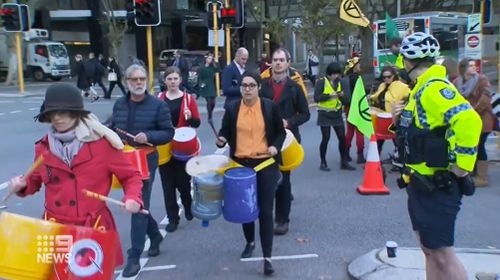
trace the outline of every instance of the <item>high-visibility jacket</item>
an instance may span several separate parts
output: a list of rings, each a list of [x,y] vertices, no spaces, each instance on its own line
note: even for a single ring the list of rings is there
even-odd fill
[[[404,69],[403,56],[402,54],[399,54],[396,59],[395,64],[395,66],[399,69]]]
[[[408,120],[418,128],[430,132],[437,128],[446,128],[445,134],[443,135],[448,143],[448,167],[442,168],[428,167],[425,162],[413,164],[404,163],[406,166],[422,175],[432,175],[439,170],[450,170],[450,163],[455,163],[459,167],[468,171],[472,171],[474,167],[477,155],[477,147],[481,131],[482,123],[479,116],[467,101],[466,101],[453,84],[446,80],[446,71],[444,67],[440,65],[433,65],[418,78],[415,86],[410,93],[409,102],[402,112],[400,119],[400,125],[404,127],[405,116],[409,116]]]
[[[308,94],[304,81],[301,74],[294,68],[293,67],[289,67],[289,71],[288,76],[300,86],[306,98],[307,98]],[[263,79],[270,78],[272,74],[272,70],[270,67],[261,73],[261,78]]]
[[[318,102],[318,109],[324,109],[330,111],[337,110],[341,109],[342,105],[340,98],[339,96],[338,98],[325,100],[327,101]],[[336,89],[333,88],[332,85],[327,77],[324,77],[324,82],[325,80],[323,94],[326,95],[330,95],[337,94],[341,92],[342,92],[342,88],[340,80],[338,81]]]

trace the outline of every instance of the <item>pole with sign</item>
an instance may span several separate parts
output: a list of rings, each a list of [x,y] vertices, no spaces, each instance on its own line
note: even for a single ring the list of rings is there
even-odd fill
[[[219,36],[218,23],[217,19],[218,19],[217,13],[218,13],[217,5],[214,3],[212,6],[213,29],[214,31],[214,60],[218,68],[219,60]],[[220,79],[219,73],[218,70],[215,74],[216,90],[216,95],[219,96],[220,94]]]

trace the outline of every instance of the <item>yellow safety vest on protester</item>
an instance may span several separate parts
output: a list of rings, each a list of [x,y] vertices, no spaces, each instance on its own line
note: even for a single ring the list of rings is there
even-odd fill
[[[396,59],[395,64],[396,68],[400,69],[404,69],[403,56],[402,54],[399,54]]]
[[[341,109],[342,108],[342,104],[340,98],[336,98],[334,99],[330,99],[326,101],[319,102],[318,104],[318,108],[320,109],[324,109],[330,111],[336,111]],[[327,95],[331,95],[341,93],[342,89],[340,81],[338,82],[336,90],[334,90],[328,78],[325,77],[324,80],[325,81],[323,94]]]
[[[408,168],[422,175],[432,175],[439,170],[450,170],[450,164],[454,163],[459,167],[468,171],[473,171],[477,155],[477,147],[482,127],[482,123],[480,117],[467,101],[466,101],[453,84],[446,80],[446,71],[444,67],[440,65],[433,65],[417,79],[417,82],[410,94],[409,102],[402,112],[400,123],[403,127],[404,115],[411,116],[411,122],[419,129],[423,129],[423,131],[436,131],[433,129],[445,127],[446,131],[444,135],[448,144],[448,167],[444,168],[429,167],[426,162],[414,164],[405,164]]]

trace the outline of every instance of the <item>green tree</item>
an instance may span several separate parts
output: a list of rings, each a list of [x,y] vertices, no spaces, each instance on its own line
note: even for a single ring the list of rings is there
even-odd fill
[[[288,16],[291,8],[292,0],[276,0],[272,2],[269,0],[247,0],[246,6],[250,12],[250,15],[263,27],[265,31],[271,35],[271,40],[278,45],[282,46],[286,38],[288,29],[285,20]],[[269,11],[271,7],[275,7],[273,11]]]

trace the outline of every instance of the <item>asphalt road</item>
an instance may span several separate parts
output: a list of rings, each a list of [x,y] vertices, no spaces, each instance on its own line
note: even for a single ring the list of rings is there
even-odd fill
[[[346,269],[349,262],[359,256],[375,248],[383,247],[387,240],[393,240],[403,247],[416,247],[417,243],[411,229],[407,212],[405,191],[395,185],[396,174],[388,174],[387,185],[392,194],[383,196],[361,196],[354,190],[363,180],[363,170],[359,164],[355,171],[340,171],[336,140],[333,133],[328,152],[328,162],[333,171],[325,172],[319,171],[319,152],[320,132],[317,126],[315,109],[311,107],[312,115],[311,120],[301,128],[306,155],[302,166],[292,173],[294,199],[292,206],[290,231],[286,236],[275,237],[274,242],[273,256],[281,256],[286,258],[273,261],[276,272],[274,279],[348,279]],[[161,246],[161,256],[147,259],[144,253],[145,267],[150,271],[142,271],[136,279],[263,279],[261,261],[242,262],[238,259],[245,243],[240,225],[228,223],[222,218],[213,221],[208,228],[203,228],[198,220],[187,222],[182,215],[180,226],[176,232],[167,234]],[[42,100],[41,96],[0,98],[0,181],[4,181],[12,176],[23,173],[30,165],[33,159],[33,143],[42,137],[48,128],[46,124],[34,123],[33,118],[37,113]],[[500,249],[500,223],[498,217],[500,210],[499,166],[490,165],[491,187],[478,190],[474,196],[463,198],[463,209],[459,215],[456,234],[456,247],[484,248],[495,247]],[[6,204],[7,208],[2,210],[39,218],[43,210],[43,195],[40,194],[23,199],[13,198]],[[160,182],[158,175],[154,185],[151,211],[163,228],[166,222]],[[202,109],[202,124],[198,132],[202,143],[203,155],[215,152],[214,137],[206,121],[206,110]],[[120,232],[123,248],[129,248],[130,216],[111,205]],[[110,115],[114,99],[110,101],[98,101],[94,103],[86,103],[86,107],[95,113],[102,121]],[[222,114],[219,103],[215,116],[215,123],[220,125]],[[258,239],[254,257],[262,256]],[[118,199],[122,196],[121,191],[113,191],[111,196]],[[385,144],[382,159],[390,151],[389,144]]]

